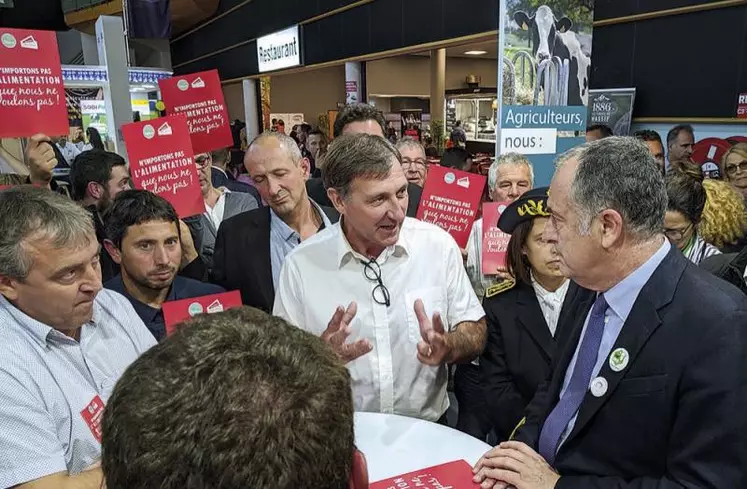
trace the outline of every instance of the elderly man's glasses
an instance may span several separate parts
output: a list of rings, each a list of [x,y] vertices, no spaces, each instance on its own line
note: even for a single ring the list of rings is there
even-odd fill
[[[419,169],[423,169],[426,167],[426,163],[425,159],[419,158],[414,159],[406,158],[402,158],[402,166],[404,170],[409,170],[412,166],[415,170]]]
[[[374,260],[363,262],[364,268],[364,273],[367,279],[377,283],[372,292],[373,300],[378,304],[389,307],[391,303],[390,300],[390,295],[388,290],[384,285],[382,281],[380,265]]]
[[[203,168],[207,166],[210,162],[210,157],[206,155],[201,155],[203,156],[198,156],[194,159],[195,163],[199,168]]]
[[[734,175],[738,173],[742,173],[747,172],[747,160],[744,160],[736,164],[726,164],[725,169],[726,173],[730,175]]]

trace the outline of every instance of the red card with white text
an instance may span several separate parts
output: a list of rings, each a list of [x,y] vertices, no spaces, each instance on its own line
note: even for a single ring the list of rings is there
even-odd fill
[[[511,236],[498,228],[497,223],[502,213],[510,203],[508,202],[485,202],[482,207],[483,219],[482,254],[482,271],[483,275],[495,275],[498,270],[506,270],[506,258],[508,246]]]
[[[479,489],[480,485],[472,481],[474,475],[471,466],[463,460],[459,460],[445,464],[434,466],[376,482],[370,485],[370,489]]]
[[[239,290],[187,299],[166,302],[162,305],[167,335],[171,335],[175,331],[178,324],[195,316],[206,313],[209,314],[221,312],[242,306],[241,296]]]
[[[26,137],[39,133],[43,133],[49,136],[58,136],[68,134],[69,130],[65,95],[55,31],[0,28],[0,114],[0,138]]]
[[[169,114],[184,114],[187,118],[190,130],[194,152],[198,154],[233,146],[233,138],[230,127],[230,123],[219,77],[217,70],[212,70],[159,80],[159,85],[164,103]]]
[[[86,407],[81,412],[81,416],[89,427],[94,438],[100,443],[102,438],[102,420],[104,408],[104,404],[99,395],[96,395]]]
[[[452,235],[461,248],[466,248],[470,231],[474,222],[486,181],[486,177],[449,168],[434,166],[429,169],[417,214],[419,220],[435,224],[444,229]]]
[[[180,218],[201,214],[206,210],[200,187],[186,119],[183,115],[160,118],[148,121],[126,124],[121,127],[127,148],[130,164],[130,171],[135,188],[147,190],[162,196],[172,204]]]

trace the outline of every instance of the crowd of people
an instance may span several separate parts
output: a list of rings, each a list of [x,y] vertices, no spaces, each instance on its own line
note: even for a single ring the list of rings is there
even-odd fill
[[[239,169],[226,149],[194,156],[206,211],[181,220],[167,199],[132,187],[125,159],[101,148],[87,148],[72,159],[69,180],[72,199],[60,192],[52,171],[61,163],[53,140],[42,134],[29,139],[25,154],[30,176],[16,178],[0,196],[0,487],[31,489],[269,488],[362,489],[369,485],[365,456],[355,448],[353,411],[396,414],[448,425],[450,377],[457,402],[456,428],[493,446],[474,467],[475,482],[485,489],[747,487],[747,424],[741,411],[747,404],[747,145],[737,144],[723,157],[723,180],[705,179],[690,159],[695,135],[688,125],[672,129],[666,147],[654,131],[616,138],[603,127],[588,128],[587,143],[560,156],[550,187],[535,187],[533,163],[516,152],[498,156],[488,170],[488,199],[509,204],[496,225],[510,236],[505,267],[482,273],[482,230],[497,223],[475,222],[465,250],[443,229],[415,218],[430,164],[424,146],[412,137],[388,142],[383,114],[366,104],[354,104],[337,114],[332,141],[309,125],[263,133],[248,143]],[[167,336],[163,303],[237,290],[245,307],[190,319]],[[473,164],[456,129],[453,144],[440,159],[443,166],[469,171]]]

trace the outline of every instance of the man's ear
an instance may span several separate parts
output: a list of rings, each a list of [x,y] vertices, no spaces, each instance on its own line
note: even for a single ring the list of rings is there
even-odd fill
[[[623,238],[624,233],[623,218],[617,211],[610,209],[606,209],[599,214],[599,219],[602,244],[603,248],[610,249]]]
[[[366,459],[364,454],[356,449],[353,455],[353,461],[349,485],[350,489],[368,489],[369,485],[369,482]]]
[[[18,296],[17,287],[17,281],[5,276],[0,275],[0,294],[10,301],[16,301]]]
[[[96,182],[88,182],[86,189],[88,194],[92,197],[96,199],[102,199],[104,192],[103,186]]]
[[[116,247],[112,241],[106,238],[103,242],[104,247],[113,260],[116,264],[121,265],[122,257],[121,259],[121,254],[120,250]]]
[[[328,198],[329,198],[333,205],[340,215],[344,215],[344,211],[345,207],[344,200],[343,198],[337,190],[330,187],[327,191]]]
[[[304,157],[300,160],[299,165],[302,171],[304,178],[304,180],[308,180],[311,174],[311,165],[309,159]]]

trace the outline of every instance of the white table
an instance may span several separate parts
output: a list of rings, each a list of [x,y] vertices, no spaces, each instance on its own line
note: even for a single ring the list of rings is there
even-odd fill
[[[438,424],[407,417],[387,414],[355,412],[355,436],[357,448],[366,456],[370,481],[373,482],[423,468],[462,459],[474,465],[482,455],[492,447],[466,434]]]

